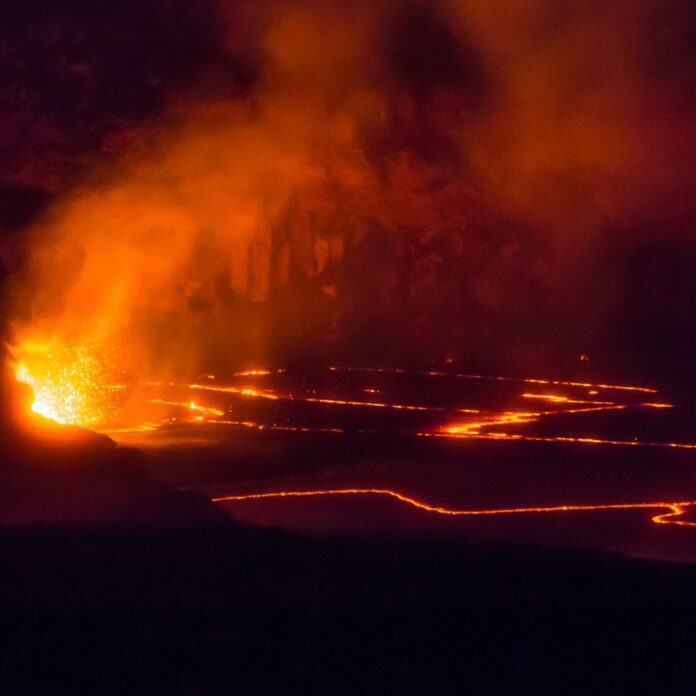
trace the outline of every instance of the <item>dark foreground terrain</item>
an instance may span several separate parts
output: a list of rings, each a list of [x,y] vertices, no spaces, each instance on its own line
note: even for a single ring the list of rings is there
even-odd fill
[[[52,431],[45,441],[6,432],[0,468],[0,694],[95,694],[673,694],[692,694],[696,670],[692,640],[696,625],[696,565],[632,559],[609,553],[612,548],[660,557],[693,558],[692,528],[650,524],[646,510],[471,522],[436,520],[393,501],[315,501],[298,507],[287,501],[214,507],[205,493],[222,487],[237,491],[263,485],[393,484],[428,499],[480,504],[544,496],[551,500],[622,500],[629,480],[631,495],[682,496],[691,492],[691,455],[660,448],[647,459],[640,448],[582,449],[559,443],[540,450],[539,443],[395,441],[393,436],[345,437],[346,450],[316,434],[299,448],[292,434],[250,430],[245,438],[223,429],[220,441],[192,440],[186,428],[158,433],[185,436],[182,443],[136,452],[78,430]],[[568,550],[569,542],[592,551]],[[201,425],[193,434],[206,434],[210,427]],[[245,525],[226,513],[262,526]],[[642,548],[623,542],[640,539]]]
[[[9,694],[183,694],[568,693],[692,693],[696,670],[692,642],[696,622],[696,567],[516,547],[473,547],[459,540],[317,539],[223,523],[158,528],[130,526],[54,526],[5,528],[0,535],[0,608],[2,627],[2,692]]]

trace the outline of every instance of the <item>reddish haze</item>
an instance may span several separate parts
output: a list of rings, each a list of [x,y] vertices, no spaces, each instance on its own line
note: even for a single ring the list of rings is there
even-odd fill
[[[201,58],[201,79],[164,91],[158,116],[108,131],[100,145],[109,162],[86,160],[79,183],[56,185],[61,194],[27,233],[26,260],[14,286],[16,355],[30,373],[87,351],[101,360],[94,373],[113,372],[113,380],[181,376],[229,362],[343,354],[359,359],[458,358],[470,364],[501,365],[507,372],[534,373],[540,364],[565,369],[582,353],[627,357],[642,369],[647,354],[659,372],[665,362],[641,336],[660,321],[668,343],[688,329],[688,317],[665,320],[659,306],[687,293],[673,281],[651,310],[655,322],[647,328],[635,317],[642,290],[625,302],[635,258],[641,287],[652,270],[640,270],[645,248],[671,249],[690,240],[693,184],[687,173],[694,163],[688,5],[675,2],[609,3],[585,8],[570,2],[320,2],[293,3],[200,3],[200,12],[214,17],[216,58]],[[214,71],[221,55],[253,67],[253,79],[223,78]],[[22,170],[23,182],[38,185],[40,178]]]

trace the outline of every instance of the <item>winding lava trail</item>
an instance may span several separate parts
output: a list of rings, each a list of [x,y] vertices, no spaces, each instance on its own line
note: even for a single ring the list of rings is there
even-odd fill
[[[696,449],[696,443],[668,442],[646,442],[636,439],[626,440],[573,436],[546,436],[490,430],[499,426],[530,424],[548,416],[641,408],[672,408],[672,404],[648,402],[622,403],[605,400],[573,398],[563,395],[544,393],[524,392],[519,396],[524,399],[548,402],[562,407],[554,410],[492,412],[474,408],[457,408],[310,396],[303,394],[279,394],[272,390],[221,384],[182,384],[168,383],[170,387],[181,386],[193,391],[214,392],[279,401],[304,402],[335,406],[457,413],[481,416],[481,420],[455,425],[443,425],[431,430],[411,433],[419,437],[461,439],[499,440],[620,446],[669,448],[691,450]],[[330,371],[400,374],[514,382],[538,385],[551,385],[589,389],[591,395],[598,394],[597,389],[656,394],[655,388],[530,378],[517,378],[437,372],[413,372],[397,368],[349,368],[329,367]],[[220,409],[201,406],[192,401],[187,403],[152,398],[149,402],[184,407],[196,413],[198,421],[230,425],[236,423],[222,417],[226,414]],[[340,428],[313,428],[309,426],[297,426],[247,422],[237,424],[261,429],[306,432],[345,432]],[[248,371],[234,376],[265,376],[273,373],[263,370]],[[158,382],[150,382],[149,386],[163,386]]]
[[[211,498],[213,503],[230,503],[254,500],[352,495],[375,496],[387,496],[422,510],[440,515],[470,517],[482,516],[593,511],[614,510],[649,509],[667,511],[654,515],[651,519],[652,523],[696,527],[696,522],[676,519],[687,513],[687,509],[696,504],[696,501],[666,502],[649,502],[584,505],[571,505],[535,507],[481,509],[456,509],[432,505],[389,489],[367,488],[346,489],[335,489],[296,491],[282,491],[223,496]]]
[[[544,436],[505,432],[490,429],[537,422],[545,416],[638,408],[671,408],[671,403],[619,403],[607,400],[578,398],[550,393],[522,392],[521,398],[546,402],[562,407],[556,410],[488,412],[469,408],[448,409],[430,406],[310,396],[306,394],[279,394],[271,390],[225,385],[196,383],[185,386],[194,391],[219,392],[275,400],[300,401],[330,405],[422,411],[437,411],[475,414],[481,417],[475,421],[413,433],[421,437],[523,441],[624,446],[661,447],[694,450],[696,443],[652,442],[572,436]],[[479,509],[458,509],[430,504],[390,489],[376,488],[346,488],[297,491],[264,492],[212,497],[214,503],[238,503],[255,500],[342,496],[377,496],[390,498],[432,514],[461,517],[623,510],[655,510],[650,520],[656,524],[696,527],[696,522],[683,519],[696,501],[587,504]],[[590,395],[596,395],[599,390],[657,394],[654,388],[529,378],[514,378],[438,372],[414,372],[393,368],[350,368],[330,367],[331,371],[403,374],[407,373],[425,376],[515,382],[531,385],[556,386],[590,389]],[[211,416],[210,423],[240,425],[262,429],[314,432],[344,433],[342,428],[320,428],[235,421],[224,419],[225,412],[216,408],[201,406],[192,401],[186,404],[153,398],[150,403],[186,406],[197,414],[197,421]],[[241,373],[235,376],[269,375],[269,371],[258,370]]]

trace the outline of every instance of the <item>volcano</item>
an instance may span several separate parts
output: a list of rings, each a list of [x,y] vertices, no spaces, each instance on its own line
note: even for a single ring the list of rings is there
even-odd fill
[[[20,675],[13,693],[458,693],[681,692],[694,675],[684,636],[693,628],[696,533],[694,357],[696,349],[694,202],[695,10],[682,0],[602,3],[459,0],[123,1],[6,0],[0,8],[0,370],[1,605],[13,644],[0,664]]]

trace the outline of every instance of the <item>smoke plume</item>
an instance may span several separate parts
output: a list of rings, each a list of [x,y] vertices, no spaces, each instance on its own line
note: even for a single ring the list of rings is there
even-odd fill
[[[59,14],[45,20],[46,45],[58,43],[64,70],[91,84],[102,110],[89,112],[89,99],[69,107],[92,124],[93,141],[82,145],[78,167],[61,139],[75,147],[68,124],[43,141],[42,151],[16,147],[14,176],[5,186],[22,186],[49,197],[23,233],[24,255],[14,286],[14,329],[18,352],[37,345],[93,346],[123,369],[151,377],[223,368],[234,363],[332,358],[368,361],[456,359],[473,366],[524,372],[540,367],[569,370],[580,353],[629,364],[626,369],[667,369],[643,339],[662,326],[670,340],[692,341],[691,314],[665,325],[661,308],[692,292],[688,272],[677,264],[676,278],[650,310],[655,327],[642,322],[636,297],[650,297],[646,282],[666,283],[656,265],[675,256],[693,259],[694,65],[696,14],[688,2],[603,3],[455,0],[367,3],[346,0],[256,3],[196,3],[189,29],[181,24],[183,5],[161,1],[147,4],[144,27],[129,27],[145,83],[137,100],[127,90],[132,84],[90,41],[103,32],[107,17],[92,16],[79,43],[85,60],[65,56],[71,23]],[[179,57],[152,49],[146,37],[184,53],[186,69],[173,70]]]

